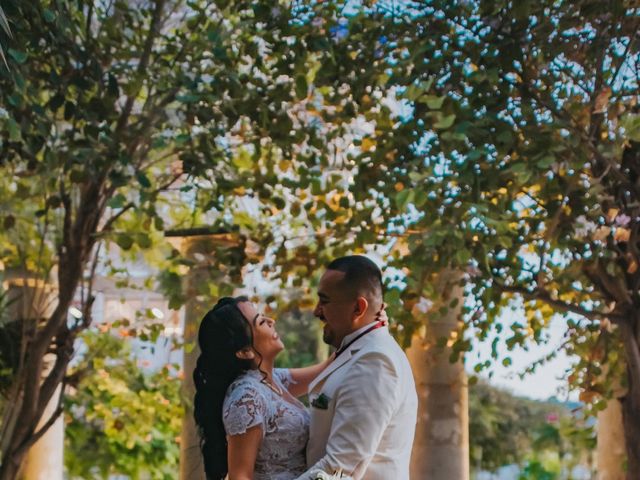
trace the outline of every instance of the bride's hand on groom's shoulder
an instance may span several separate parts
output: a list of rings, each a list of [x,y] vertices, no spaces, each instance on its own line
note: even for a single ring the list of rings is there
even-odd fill
[[[376,315],[376,319],[377,321],[381,321],[385,323],[389,322],[388,314],[387,316],[386,309],[387,306],[384,302],[381,307],[379,312]]]

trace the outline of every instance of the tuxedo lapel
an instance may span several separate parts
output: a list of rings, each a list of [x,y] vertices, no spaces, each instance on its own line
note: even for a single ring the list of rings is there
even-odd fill
[[[344,352],[336,359],[315,378],[309,385],[308,392],[312,392],[318,383],[322,381],[333,372],[342,366],[350,360],[352,356],[350,349]]]
[[[348,348],[343,352],[309,384],[308,392],[311,393],[317,385],[329,376],[333,372],[347,363],[353,357],[354,353],[363,347],[368,341],[372,341],[376,336],[381,335],[388,334],[388,330],[384,327],[379,329],[375,330],[357,340]]]

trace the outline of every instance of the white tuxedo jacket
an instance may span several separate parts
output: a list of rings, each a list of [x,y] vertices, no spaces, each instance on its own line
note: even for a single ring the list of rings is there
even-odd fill
[[[410,458],[416,423],[418,401],[412,372],[406,356],[386,328],[378,328],[358,339],[332,363],[310,384],[309,393],[311,416],[310,437],[307,449],[307,472],[298,479],[311,479],[311,472],[319,469],[331,474],[340,469],[357,480],[408,480]]]

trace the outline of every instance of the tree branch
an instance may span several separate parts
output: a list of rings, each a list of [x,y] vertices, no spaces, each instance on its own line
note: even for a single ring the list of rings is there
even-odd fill
[[[123,207],[117,213],[113,215],[106,221],[104,225],[95,235],[100,236],[110,231],[112,226],[121,216],[132,208],[136,206],[134,202],[129,202]],[[181,173],[173,176],[171,180],[160,186],[155,189],[152,193],[158,193],[162,191],[166,190],[172,186],[183,174]]]
[[[629,41],[626,47],[624,52],[620,58],[620,62],[612,76],[609,84],[613,90],[616,85],[618,76],[626,62],[627,58],[633,44],[637,37],[637,35],[629,35]],[[619,18],[615,20],[619,27],[622,27],[623,24],[621,20],[624,20]],[[621,33],[624,37],[624,32],[618,30],[618,38],[620,39]],[[623,16],[624,19],[624,13]]]
[[[73,354],[73,341],[75,337],[67,328],[66,332],[60,335],[61,338],[55,338],[59,345],[56,354],[55,362],[51,370],[40,386],[40,389],[35,418],[36,420],[41,418],[49,402],[55,393],[56,390],[63,380],[65,376],[68,364]]]
[[[136,76],[143,74],[147,69],[150,59],[153,44],[160,30],[162,16],[162,12],[164,8],[165,0],[156,0],[155,7],[152,17],[149,29],[149,33],[146,39],[142,54],[136,72]],[[120,133],[126,124],[131,113],[137,93],[128,94],[123,110],[117,123],[115,131]]]
[[[602,290],[616,303],[632,305],[632,300],[627,291],[625,285],[620,284],[620,279],[609,275],[601,263],[602,262],[597,261],[589,265],[585,265],[583,268],[585,275],[590,279],[593,284]]]
[[[548,291],[538,288],[531,290],[521,286],[512,286],[504,285],[494,280],[494,283],[501,292],[518,294],[528,300],[540,300],[564,312],[568,312],[575,313],[591,320],[601,320],[606,318],[614,323],[619,324],[623,318],[617,315],[598,311],[588,310],[578,305],[562,301],[558,299],[554,299]]]

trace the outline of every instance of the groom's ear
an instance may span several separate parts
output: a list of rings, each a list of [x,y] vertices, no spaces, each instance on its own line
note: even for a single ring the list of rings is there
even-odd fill
[[[354,308],[354,315],[358,318],[363,316],[366,312],[368,308],[368,302],[366,298],[362,296],[361,296],[357,298],[356,304]]]
[[[255,354],[254,350],[250,347],[246,347],[246,348],[239,350],[235,353],[236,357],[242,360],[251,360],[255,358]]]

